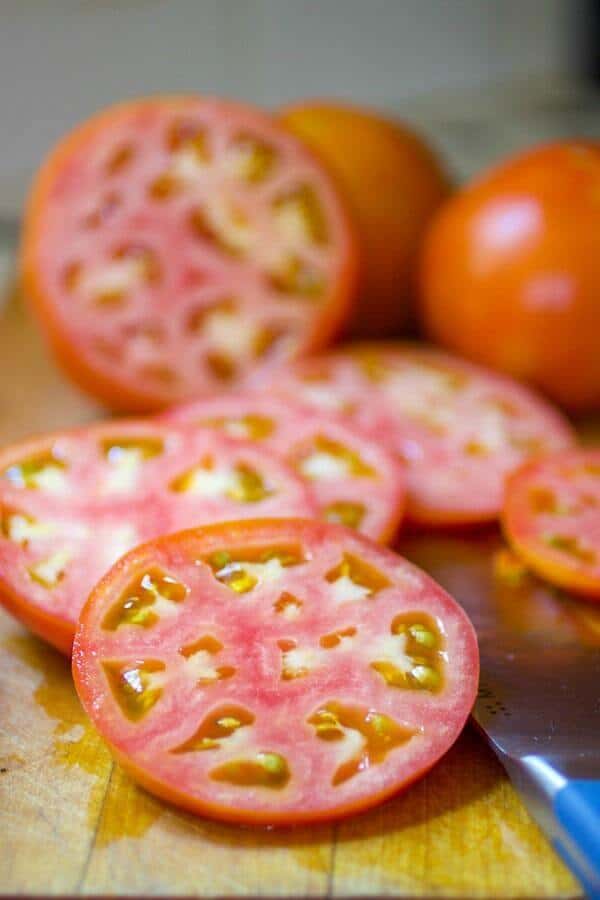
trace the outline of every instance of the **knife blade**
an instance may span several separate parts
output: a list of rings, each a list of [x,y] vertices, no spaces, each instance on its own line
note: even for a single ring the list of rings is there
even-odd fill
[[[547,585],[530,574],[506,566],[506,548],[496,530],[477,536],[414,536],[404,541],[399,551],[426,570],[462,604],[472,621],[479,639],[481,666],[480,689],[473,713],[474,720],[488,740],[531,813],[591,897],[600,898],[600,605],[579,601]]]

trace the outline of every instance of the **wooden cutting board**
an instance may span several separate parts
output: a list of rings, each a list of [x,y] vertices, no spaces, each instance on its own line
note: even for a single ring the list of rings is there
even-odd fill
[[[179,812],[138,789],[122,772],[83,713],[72,685],[68,662],[0,612],[0,894],[197,895],[204,897],[270,896],[287,897],[423,896],[458,897],[581,897],[581,891],[531,820],[490,750],[471,726],[434,770],[405,793],[375,810],[336,825],[292,830],[252,830],[218,824]],[[19,301],[15,297],[0,316],[0,442],[6,442],[37,431],[80,423],[100,416],[101,412],[62,379],[45,352]]]

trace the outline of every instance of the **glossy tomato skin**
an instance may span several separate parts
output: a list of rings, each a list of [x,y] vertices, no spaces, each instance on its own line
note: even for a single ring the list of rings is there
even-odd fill
[[[600,470],[600,451],[593,449],[578,449],[555,454],[527,463],[515,471],[508,480],[502,517],[502,526],[507,539],[515,551],[534,572],[552,584],[591,600],[600,601],[600,544],[597,536],[600,523],[600,490],[597,474]],[[560,544],[566,539],[569,550],[565,553]]]
[[[464,611],[429,577],[402,558],[347,529],[310,519],[257,519],[187,530],[142,545],[120,560],[96,586],[81,615],[73,652],[73,677],[81,701],[124,769],[151,792],[193,813],[235,823],[286,826],[324,821],[354,814],[383,801],[425,774],[458,737],[475,699],[479,669],[476,635]],[[279,631],[274,621],[265,627],[262,602],[255,599],[252,621],[243,618],[249,605],[236,602],[238,625],[227,631],[229,599],[217,593],[212,597],[210,620],[232,662],[242,670],[227,680],[225,689],[214,685],[203,694],[188,684],[176,649],[190,635],[197,639],[199,622],[205,621],[201,562],[216,550],[261,547],[266,544],[307,550],[306,564],[316,566],[310,581],[319,593],[324,560],[339,559],[345,549],[362,556],[393,580],[387,602],[380,597],[387,621],[383,630],[371,611],[375,595],[366,608],[334,611],[327,601],[284,627],[287,636],[313,641],[333,614],[346,624],[353,611],[359,634],[368,619],[375,631],[386,632],[391,591],[395,591],[394,612],[422,610],[441,632],[450,663],[444,667],[443,685],[438,692],[388,690],[377,678],[348,676],[361,663],[363,651],[339,650],[335,663],[319,677],[279,682],[269,670],[270,648]],[[222,699],[252,709],[258,731],[267,712],[267,723],[260,736],[241,743],[242,752],[249,754],[256,745],[286,754],[292,774],[289,789],[269,795],[260,790],[222,791],[207,778],[208,754],[190,754],[182,760],[182,745],[172,751],[172,737],[177,730],[191,731],[198,715],[217,709]],[[378,773],[377,759],[342,784],[332,779],[328,752],[333,742],[313,745],[309,729],[301,727],[299,718],[331,695],[346,704],[359,703],[374,716],[378,708],[399,722],[422,724],[413,731],[415,743],[396,748],[393,760]],[[187,582],[190,591],[175,626],[172,617],[156,626],[161,635],[105,632],[105,615],[133,574],[156,565],[167,566],[172,576]],[[163,711],[129,722],[119,712],[101,670],[103,658],[166,661]],[[247,661],[256,677],[239,680]]]
[[[72,176],[68,170],[74,158],[86,144],[129,117],[149,118],[159,110],[183,114],[198,104],[219,109],[223,121],[239,117],[241,122],[255,121],[257,128],[272,129],[288,142],[295,139],[273,117],[259,110],[237,102],[193,95],[159,95],[117,104],[98,113],[78,126],[61,140],[44,161],[34,179],[26,202],[20,249],[20,271],[25,297],[39,323],[58,362],[69,377],[84,391],[110,409],[121,412],[142,413],[158,411],[175,402],[214,392],[215,385],[192,385],[181,390],[128,380],[115,373],[113,365],[97,366],[80,340],[74,338],[49,289],[41,261],[45,253],[39,253],[47,230],[44,220],[45,213],[55,194],[60,192]],[[341,330],[354,305],[358,280],[360,251],[355,227],[331,178],[315,155],[305,145],[295,140],[300,155],[319,175],[330,212],[335,207],[332,223],[338,236],[342,236],[340,265],[319,313],[303,334],[290,356],[301,356],[327,346]],[[143,209],[135,214],[138,220],[151,227],[156,213]],[[134,227],[129,236],[134,243],[139,235]]]
[[[600,281],[600,146],[597,142],[568,141],[540,147],[518,156],[490,171],[450,199],[436,216],[427,235],[422,258],[420,291],[422,320],[428,335],[442,344],[474,360],[534,384],[567,409],[578,411],[600,408],[600,305],[597,298]]]
[[[432,215],[449,191],[449,180],[439,160],[423,139],[408,127],[371,110],[322,100],[297,102],[282,109],[280,114],[286,125],[320,155],[343,191],[357,226],[362,249],[362,266],[358,302],[346,330],[347,334],[358,337],[388,337],[401,332],[411,317],[414,288],[415,263],[424,231]]]

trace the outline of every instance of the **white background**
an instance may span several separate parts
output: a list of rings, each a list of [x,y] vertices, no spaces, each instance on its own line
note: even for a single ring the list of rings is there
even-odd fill
[[[270,105],[303,96],[326,95],[353,99],[402,112],[402,102],[432,92],[477,87],[483,83],[559,71],[566,66],[568,0],[128,0],[0,0],[0,216],[17,215],[31,173],[50,145],[69,127],[103,105],[120,99],[160,91],[186,90],[235,96]]]

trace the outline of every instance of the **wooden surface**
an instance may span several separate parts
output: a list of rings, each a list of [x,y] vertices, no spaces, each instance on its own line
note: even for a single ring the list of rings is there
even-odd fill
[[[580,891],[528,815],[491,752],[470,726],[435,770],[404,794],[371,812],[337,825],[291,831],[248,830],[217,824],[178,812],[137,788],[119,769],[82,711],[72,684],[68,662],[0,612],[0,894],[101,894],[322,897],[382,896],[513,897],[579,897]],[[50,361],[19,303],[12,301],[0,319],[0,438],[3,443],[29,433],[91,420],[100,412],[65,382]]]

